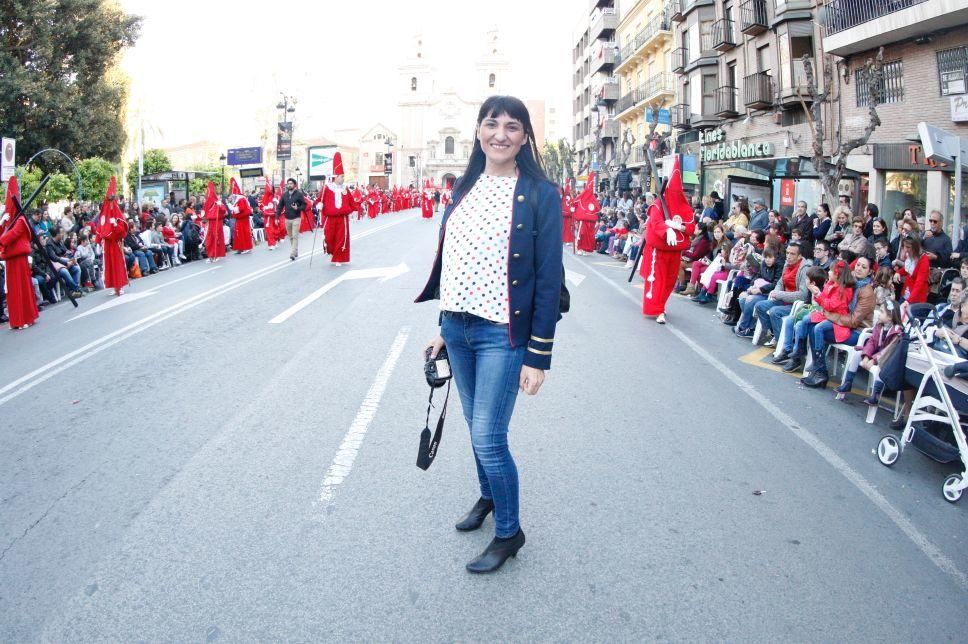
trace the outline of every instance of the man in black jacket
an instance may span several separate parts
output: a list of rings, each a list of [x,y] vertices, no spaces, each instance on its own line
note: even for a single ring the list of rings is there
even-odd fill
[[[802,256],[809,258],[813,256],[813,222],[807,213],[807,203],[801,200],[797,202],[795,210],[790,220],[790,224],[791,235],[794,230],[799,231]]]
[[[139,268],[143,275],[158,273],[158,269],[155,263],[153,253],[145,245],[138,233],[139,231],[137,222],[133,220],[129,220],[129,229],[127,234],[123,241],[126,255],[134,255],[139,264]]]
[[[282,193],[279,206],[285,217],[285,224],[288,238],[291,246],[290,259],[294,261],[298,255],[298,245],[302,212],[305,208],[305,197],[303,192],[297,188],[296,179],[289,178],[286,184],[287,190]]]
[[[63,243],[64,232],[60,227],[56,227],[51,231],[51,236],[46,242],[44,248],[52,267],[57,273],[75,298],[83,296],[79,284],[81,272],[80,267],[73,258],[72,254]]]

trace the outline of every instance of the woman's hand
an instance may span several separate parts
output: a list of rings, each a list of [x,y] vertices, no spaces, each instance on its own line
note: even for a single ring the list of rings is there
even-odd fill
[[[544,381],[544,371],[527,365],[523,365],[520,374],[519,383],[520,389],[529,395],[533,395],[537,394],[539,389]]]
[[[899,274],[895,274],[892,279],[892,281],[896,284],[900,284],[901,282],[901,277]]]
[[[436,358],[436,357],[439,352],[445,345],[444,339],[439,335],[430,341],[423,351],[421,357],[426,360],[426,353],[427,349],[430,349],[430,359]]]

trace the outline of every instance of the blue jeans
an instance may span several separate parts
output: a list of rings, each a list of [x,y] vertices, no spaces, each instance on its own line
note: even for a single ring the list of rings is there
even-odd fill
[[[68,268],[61,268],[58,270],[58,274],[64,282],[67,288],[71,291],[79,291],[80,289],[79,283],[81,271],[80,267],[76,264]]]
[[[792,307],[776,300],[770,299],[764,299],[754,305],[754,316],[758,319],[765,329],[771,330],[773,337],[778,339],[781,331],[782,318],[787,315],[792,309]],[[774,315],[777,316],[774,323]]]
[[[810,332],[810,341],[812,348],[817,355],[824,356],[827,343],[836,343],[834,335],[834,326],[831,321],[826,319],[814,325]],[[860,332],[857,330],[851,330],[849,337],[842,344],[855,345],[860,337]]]
[[[752,330],[754,309],[759,303],[766,301],[766,296],[762,295],[748,295],[740,305],[742,312],[736,327],[742,330]]]
[[[519,531],[519,489],[517,468],[508,447],[508,426],[516,400],[525,347],[511,348],[507,324],[499,325],[468,313],[453,313],[445,311],[442,316],[441,335],[445,341],[455,381],[461,400],[465,419],[469,427],[479,482],[481,497],[494,500],[495,532],[497,537],[505,538],[513,536]]]

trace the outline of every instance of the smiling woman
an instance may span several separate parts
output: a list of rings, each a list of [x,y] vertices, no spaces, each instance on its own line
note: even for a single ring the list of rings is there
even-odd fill
[[[561,203],[558,190],[543,173],[528,109],[518,98],[495,95],[484,102],[478,114],[474,147],[464,174],[457,180],[453,193],[454,200],[443,215],[437,254],[430,278],[417,302],[440,298],[441,333],[428,344],[433,358],[445,344],[471,436],[481,497],[456,527],[459,532],[479,529],[490,512],[495,512],[495,538],[482,554],[466,565],[471,573],[495,572],[524,545],[525,538],[519,524],[518,472],[506,439],[518,388],[531,395],[538,393],[550,364],[559,307],[562,274]]]

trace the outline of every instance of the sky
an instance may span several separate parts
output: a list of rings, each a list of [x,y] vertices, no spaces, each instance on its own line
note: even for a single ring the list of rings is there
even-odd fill
[[[451,0],[352,0],[346,2],[290,0],[276,4],[198,0],[119,0],[126,11],[143,17],[142,35],[135,46],[124,54],[121,67],[132,77],[128,116],[132,123],[144,121],[147,147],[170,147],[205,140],[223,143],[228,147],[256,146],[280,113],[275,108],[282,91],[298,99],[294,122],[297,138],[331,136],[336,129],[367,128],[379,122],[396,129],[397,65],[410,55],[414,34],[422,33],[426,59],[438,69],[441,83],[459,88],[474,74],[474,61],[481,55],[487,29],[497,26],[511,65],[510,92],[522,98],[543,99],[571,122],[572,31],[591,6],[588,0],[490,0],[480,3]]]

